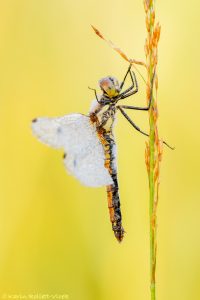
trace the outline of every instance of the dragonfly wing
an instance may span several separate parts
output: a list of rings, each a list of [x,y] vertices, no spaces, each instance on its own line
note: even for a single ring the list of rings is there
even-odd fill
[[[65,117],[57,118],[52,118],[43,117],[35,119],[32,122],[32,129],[33,133],[41,142],[50,146],[54,148],[60,148],[64,147],[65,137],[65,135],[63,131]]]
[[[114,183],[108,171],[104,166],[105,160],[105,156],[103,147],[97,135],[95,125],[92,124],[89,117],[81,114],[70,114],[62,117],[54,118],[38,118],[32,121],[32,129],[35,136],[42,142],[54,148],[64,148],[66,154],[64,160],[65,165],[70,174],[74,175],[84,185],[96,187]]]

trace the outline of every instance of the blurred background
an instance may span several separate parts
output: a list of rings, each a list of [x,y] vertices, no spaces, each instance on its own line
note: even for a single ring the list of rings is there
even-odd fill
[[[63,151],[56,151],[38,142],[32,135],[30,127],[31,120],[38,116],[58,116],[74,112],[87,113],[94,93],[86,87],[96,88],[100,78],[109,75],[114,75],[121,81],[129,65],[92,32],[90,24],[94,25],[126,52],[129,57],[144,60],[145,21],[142,1],[135,0],[115,1],[21,0],[0,1],[0,126],[1,130],[0,151],[0,297],[11,294],[65,294],[72,300],[149,299],[149,255],[148,184],[146,168],[144,160],[145,137],[133,130],[123,117],[119,114],[115,130],[118,149],[118,166],[123,222],[126,233],[124,241],[120,244],[115,240],[109,220],[105,188],[90,188],[82,186],[76,179],[66,174],[62,159]],[[199,57],[200,49],[199,2],[194,0],[182,2],[177,0],[172,2],[157,1],[156,17],[162,25],[159,53],[158,75],[159,79],[158,99],[160,136],[176,147],[175,151],[164,148],[161,175],[160,197],[158,214],[157,297],[163,300],[200,300],[200,194],[199,171],[200,167],[199,112]],[[125,100],[126,104],[145,104],[145,85],[138,74],[139,93],[133,97]],[[148,130],[148,120],[146,112],[128,112],[132,118],[143,130]],[[139,66],[141,72],[145,75],[144,70]]]

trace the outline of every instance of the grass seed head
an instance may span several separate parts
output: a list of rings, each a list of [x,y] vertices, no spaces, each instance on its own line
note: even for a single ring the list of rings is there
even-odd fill
[[[146,142],[145,155],[145,161],[147,169],[148,174],[149,174],[150,166],[150,151],[149,144],[146,140],[145,144]]]
[[[150,22],[148,14],[146,16],[146,28],[149,33],[150,31]]]
[[[146,95],[149,102],[151,95],[151,91],[150,84],[151,83],[147,82],[146,91]]]
[[[143,1],[145,13],[147,14],[149,8],[146,0]]]
[[[155,86],[157,92],[158,89],[158,77],[156,72],[155,77]]]
[[[152,11],[151,17],[152,27],[154,25],[155,19],[155,11]]]
[[[149,52],[149,46],[148,41],[149,40],[145,39],[145,44],[144,48],[146,57],[148,56]]]

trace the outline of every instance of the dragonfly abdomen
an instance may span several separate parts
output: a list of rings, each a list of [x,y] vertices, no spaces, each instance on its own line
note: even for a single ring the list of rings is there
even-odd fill
[[[90,112],[90,119],[93,124],[95,123],[97,131],[98,137],[102,145],[104,150],[105,156],[104,166],[108,171],[112,179],[113,183],[108,185],[107,186],[107,197],[110,219],[115,236],[120,243],[123,238],[124,234],[124,230],[122,226],[122,218],[120,206],[119,190],[118,185],[117,175],[116,156],[116,147],[114,138],[112,130],[113,130],[113,126],[115,119],[115,109],[112,105],[105,113],[99,115],[99,117],[95,111]]]
[[[120,202],[118,190],[115,185],[110,185],[108,186],[107,187],[108,206],[109,210],[110,218],[110,220],[112,224],[112,228],[114,232],[115,236],[119,242],[121,242],[123,238],[124,234],[124,230],[122,226],[122,219],[120,206]]]
[[[118,184],[117,175],[117,170],[115,160],[116,160],[115,145],[114,139],[113,139],[111,135],[112,135],[110,131],[109,133],[104,133],[104,139],[105,139],[107,143],[105,145],[105,151],[106,157],[105,166],[108,170],[112,178],[113,182],[113,184],[107,186],[107,191],[108,205],[110,216],[110,220],[112,224],[112,228],[114,232],[115,236],[119,242],[121,242],[123,238],[124,234],[124,230],[122,226],[122,218],[120,206],[120,201]]]

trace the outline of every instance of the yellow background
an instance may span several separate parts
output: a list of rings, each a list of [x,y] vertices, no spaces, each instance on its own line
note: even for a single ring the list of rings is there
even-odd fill
[[[94,189],[82,186],[73,178],[66,174],[62,161],[62,152],[44,146],[33,137],[30,128],[31,119],[38,116],[58,116],[74,112],[87,113],[94,94],[87,87],[96,87],[99,79],[110,74],[122,79],[129,65],[92,32],[90,24],[97,26],[104,34],[123,49],[131,58],[144,59],[145,21],[142,1],[134,0],[119,1],[65,0],[7,0],[0,3],[0,184],[0,294],[68,294],[70,300],[114,300],[149,299],[148,181],[144,159],[145,138],[131,128],[123,117],[119,114],[116,129],[116,139],[118,147],[118,162],[120,191],[124,226],[127,233],[122,244],[118,244],[113,235],[108,215],[105,188]],[[159,300],[200,300],[200,192],[199,173],[200,169],[199,112],[200,107],[199,94],[199,56],[200,50],[199,1],[158,1],[156,15],[162,26],[161,38],[159,46],[159,91],[158,95],[160,136],[176,147],[176,151],[171,151],[165,147],[162,164],[160,198],[158,213],[158,224],[157,296]],[[145,85],[138,75],[140,93],[124,101],[130,104],[145,104]],[[142,129],[148,130],[148,121],[146,112],[130,112],[131,116]]]

